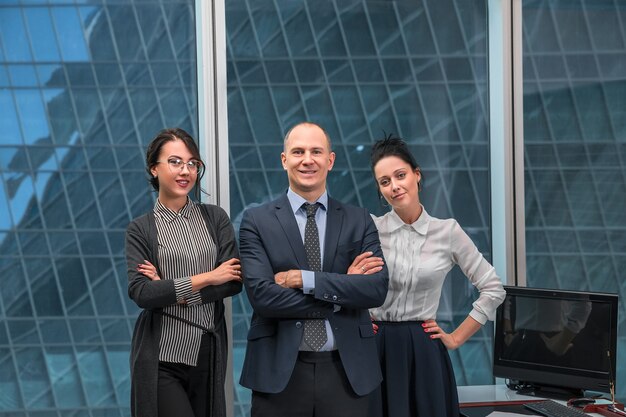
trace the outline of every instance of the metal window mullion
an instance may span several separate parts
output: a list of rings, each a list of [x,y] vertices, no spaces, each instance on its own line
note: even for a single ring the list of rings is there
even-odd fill
[[[523,29],[522,0],[513,0],[511,15],[512,45],[511,50],[512,54],[512,109],[511,114],[513,127],[513,153],[511,162],[513,173],[513,191],[512,213],[514,248],[513,259],[511,259],[511,267],[514,273],[513,280],[507,280],[509,284],[514,283],[518,285],[526,286],[526,276],[527,272],[525,235],[526,237],[525,210],[524,143],[524,126],[523,87],[524,83],[523,74]]]
[[[203,158],[207,163],[209,172],[204,176],[203,185],[209,192],[209,202],[219,205],[228,213],[230,212],[229,189],[229,144],[228,140],[226,46],[225,0],[204,1],[195,0],[195,21],[197,60],[198,140]],[[233,417],[234,410],[233,339],[231,330],[227,339],[228,357],[226,367],[225,382],[226,412],[228,417]],[[226,327],[232,330],[232,302],[229,298],[224,300]]]
[[[513,67],[512,35],[513,9],[519,6],[520,0],[509,1],[505,0],[488,0],[489,78],[489,126],[490,146],[492,242],[493,265],[505,283],[510,284],[516,283],[515,257],[517,252],[516,235],[516,223],[514,205],[523,190],[514,183],[514,165],[519,169],[519,164],[514,164],[514,139],[513,115],[515,109],[513,103],[513,70],[522,70]]]

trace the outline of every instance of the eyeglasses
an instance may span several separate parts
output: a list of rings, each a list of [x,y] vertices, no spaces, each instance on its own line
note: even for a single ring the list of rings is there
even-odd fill
[[[185,162],[178,158],[171,158],[166,161],[157,161],[157,163],[167,163],[171,172],[174,173],[182,172],[184,166],[186,166],[190,173],[196,173],[200,174],[204,167],[203,163],[197,160],[190,160]]]

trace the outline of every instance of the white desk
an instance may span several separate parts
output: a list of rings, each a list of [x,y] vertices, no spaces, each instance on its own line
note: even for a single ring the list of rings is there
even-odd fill
[[[522,395],[502,384],[502,385],[465,386],[460,386],[457,388],[460,406],[470,407],[475,406],[493,406],[498,404],[507,405],[523,404],[525,402],[537,401],[543,399],[539,397],[533,396]],[[591,416],[604,417],[599,413],[587,413]],[[558,402],[564,403],[562,400]]]
[[[459,402],[461,406],[466,405],[476,405],[479,403],[486,403],[490,404],[497,403],[521,403],[525,401],[536,401],[541,398],[534,396],[519,395],[517,392],[510,389],[505,385],[483,385],[481,386],[460,386],[457,388],[458,392]]]

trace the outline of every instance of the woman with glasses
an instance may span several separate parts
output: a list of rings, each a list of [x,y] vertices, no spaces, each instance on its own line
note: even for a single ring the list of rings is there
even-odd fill
[[[438,219],[430,216],[421,204],[419,196],[422,182],[422,173],[408,147],[401,139],[391,136],[374,143],[371,154],[371,166],[381,199],[385,200],[392,209],[386,215],[374,219],[379,232],[383,252],[389,271],[389,289],[384,305],[369,311],[379,330],[376,336],[383,375],[381,388],[372,395],[371,415],[378,417],[459,417],[459,409],[455,379],[448,351],[460,347],[488,320],[494,320],[497,306],[504,300],[505,291],[493,267],[486,261],[468,236],[454,219]],[[449,334],[437,324],[436,315],[444,279],[453,266],[457,264],[480,293],[469,316]]]
[[[199,198],[200,186],[204,166],[193,138],[182,129],[165,129],[158,133],[147,148],[146,163],[150,183],[159,195],[153,210],[131,222],[126,231],[126,250],[129,296],[142,310],[135,325],[131,349],[131,414],[136,417],[174,416],[179,417],[220,417],[226,415],[224,388],[227,353],[223,298],[240,293],[242,286],[241,271],[233,228],[227,215],[219,206],[196,203],[189,198],[190,191],[195,188],[195,197]]]

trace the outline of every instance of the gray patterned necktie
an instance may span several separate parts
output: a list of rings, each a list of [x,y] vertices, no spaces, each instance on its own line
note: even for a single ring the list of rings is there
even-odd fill
[[[303,205],[307,214],[307,219],[305,228],[304,244],[310,271],[321,271],[321,261],[319,235],[315,219],[315,214],[320,205],[319,203],[312,204],[304,203]],[[326,344],[327,340],[325,321],[321,319],[313,319],[304,321],[304,342],[314,351],[318,351]]]

